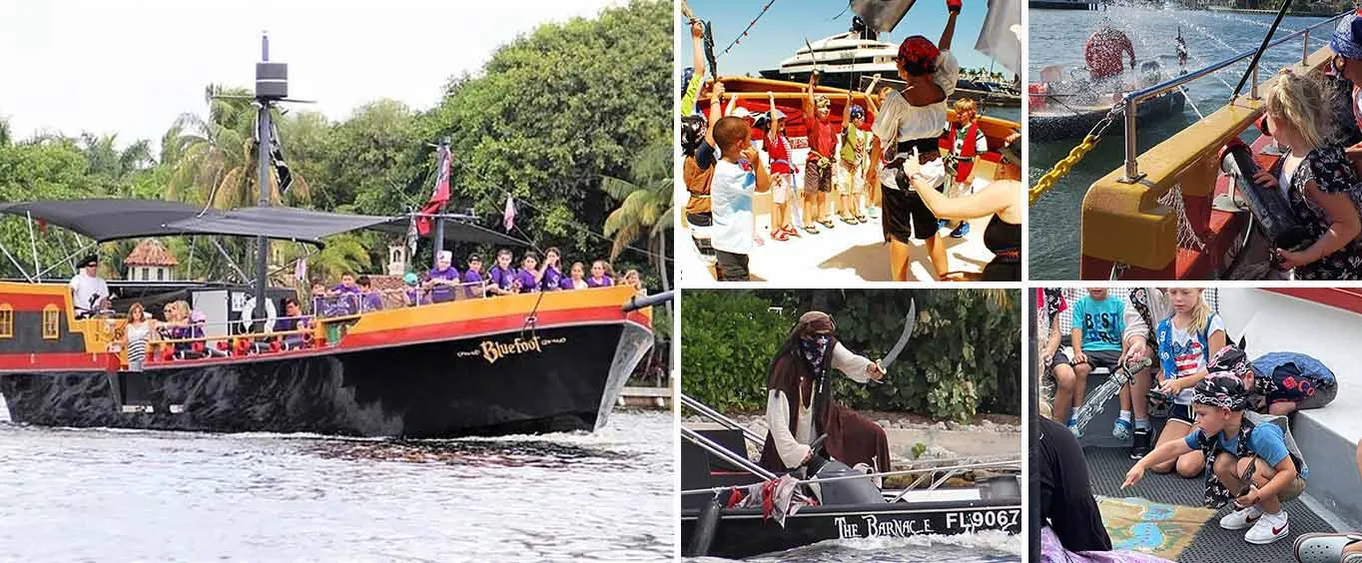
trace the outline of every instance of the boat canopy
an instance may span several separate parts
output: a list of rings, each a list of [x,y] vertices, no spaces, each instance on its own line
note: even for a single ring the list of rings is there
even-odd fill
[[[0,204],[0,213],[26,217],[58,226],[100,242],[144,237],[210,235],[248,237],[263,236],[273,239],[303,242],[323,247],[322,238],[365,228],[401,235],[408,231],[410,218],[406,216],[389,217],[335,213],[287,207],[250,207],[227,210],[203,209],[176,202],[132,199],[86,199],[82,200],[53,200]],[[529,246],[525,241],[465,222],[446,220],[444,231],[446,241],[515,246]]]

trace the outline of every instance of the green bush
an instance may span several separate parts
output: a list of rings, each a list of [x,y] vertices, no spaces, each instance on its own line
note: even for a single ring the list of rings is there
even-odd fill
[[[682,295],[682,388],[687,394],[718,409],[760,410],[764,408],[766,372],[770,361],[800,313],[813,309],[829,312],[837,323],[839,339],[853,352],[874,359],[883,357],[898,339],[911,301],[917,302],[917,324],[908,345],[889,370],[883,385],[860,385],[844,377],[834,377],[834,392],[837,399],[850,408],[918,413],[942,420],[968,421],[977,413],[1020,414],[1020,296],[1016,290],[755,290],[689,290]],[[771,307],[781,308],[781,314],[767,311]]]

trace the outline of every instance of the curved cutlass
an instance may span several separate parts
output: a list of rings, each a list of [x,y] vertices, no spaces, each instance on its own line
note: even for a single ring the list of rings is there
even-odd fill
[[[887,370],[896,360],[905,347],[913,332],[916,322],[916,313],[915,300],[910,300],[910,309],[905,318],[903,330],[898,340],[886,356],[880,360],[876,362],[882,372],[887,372]],[[871,379],[872,383],[880,383],[878,381]]]

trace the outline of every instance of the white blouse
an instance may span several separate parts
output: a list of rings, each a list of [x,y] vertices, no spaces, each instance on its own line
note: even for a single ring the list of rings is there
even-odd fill
[[[888,94],[875,119],[872,131],[880,139],[882,148],[891,152],[898,141],[933,137],[939,136],[947,123],[947,105],[946,100],[924,106],[912,106],[905,100],[900,92],[896,90]],[[947,98],[954,93],[960,72],[958,63],[951,52],[943,49],[938,57],[936,70],[931,80],[940,87]]]
[[[806,407],[801,402],[796,405],[799,410],[795,434],[791,434],[789,427],[790,416],[787,399],[783,391],[770,389],[768,399],[767,422],[781,460],[786,467],[794,467],[801,463],[810,451],[808,443],[815,439],[813,435],[812,406]],[[869,380],[869,367],[873,362],[848,350],[838,342],[832,351],[831,368],[842,372],[849,378],[859,383],[864,383]]]

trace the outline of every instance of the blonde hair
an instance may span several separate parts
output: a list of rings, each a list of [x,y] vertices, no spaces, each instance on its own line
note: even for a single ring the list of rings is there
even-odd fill
[[[1285,119],[1293,124],[1307,143],[1314,147],[1322,146],[1325,141],[1325,132],[1331,124],[1326,91],[1318,80],[1299,74],[1288,68],[1282,70],[1269,88],[1265,97],[1266,111],[1270,114]]]
[[[954,104],[953,109],[957,115],[957,116],[964,112],[971,112],[978,113],[977,104],[974,100],[967,98],[960,98]]]
[[[1189,333],[1198,334],[1202,332],[1207,328],[1211,311],[1209,306],[1203,297],[1204,289],[1199,288],[1195,288],[1197,301],[1190,312],[1192,321],[1189,327]]]

